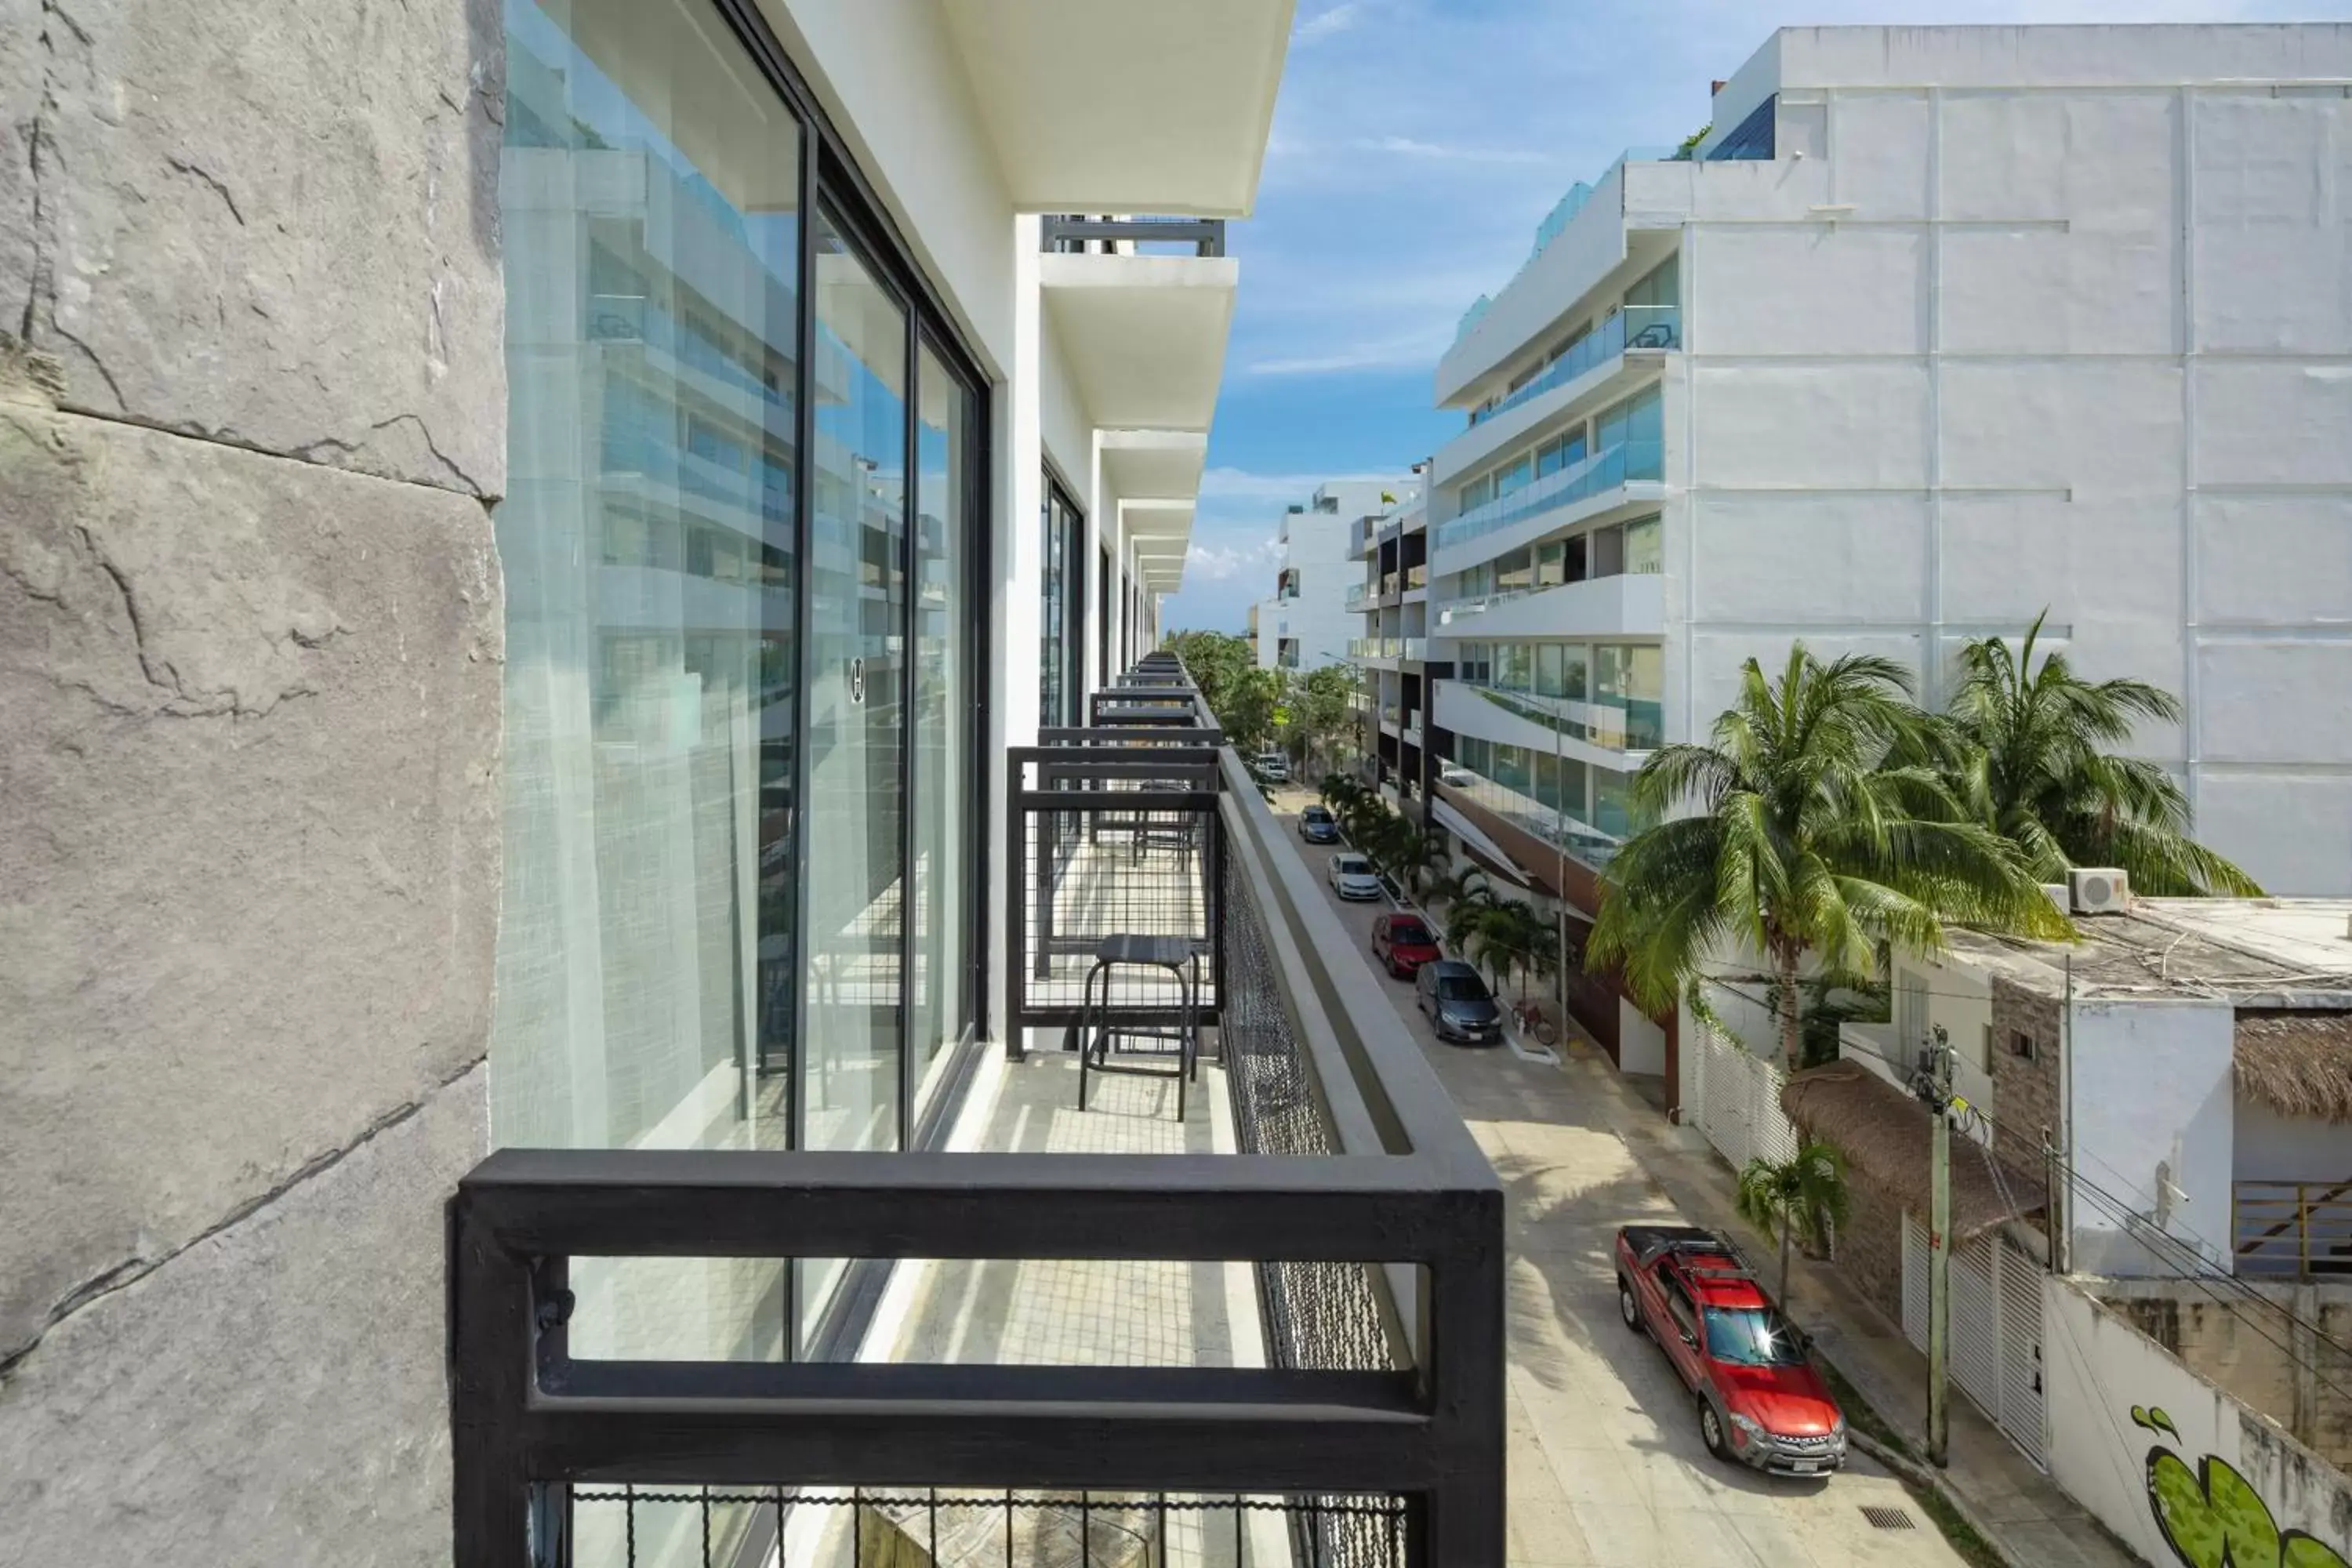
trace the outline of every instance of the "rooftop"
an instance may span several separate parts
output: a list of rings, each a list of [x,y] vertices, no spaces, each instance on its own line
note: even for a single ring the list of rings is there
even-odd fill
[[[1959,931],[1951,940],[1956,953],[2042,995],[2064,995],[2069,981],[2078,1000],[2227,1000],[2240,1007],[2352,1008],[2352,900],[2143,899],[2123,913],[2075,917],[2083,940],[2074,943],[2042,942]]]

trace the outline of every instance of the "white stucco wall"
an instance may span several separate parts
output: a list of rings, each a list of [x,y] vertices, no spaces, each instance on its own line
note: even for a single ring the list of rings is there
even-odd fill
[[[1662,1075],[1665,1070],[1665,1037],[1664,1029],[1627,1000],[1619,999],[1619,1069],[1623,1072]]]
[[[2352,1127],[2313,1119],[2284,1117],[2267,1104],[2240,1095],[2234,1105],[2232,1172],[2235,1179],[2271,1182],[2352,1182]]]
[[[2227,1002],[2090,1002],[2075,1003],[2068,1033],[2074,1163],[2078,1173],[2137,1215],[2152,1218],[2159,1208],[2158,1166],[2167,1167],[2175,1193],[2169,1200],[2167,1232],[2226,1266],[2233,1172],[2234,1013]],[[2122,1219],[2085,1198],[2074,1204],[2073,1266],[2082,1272],[2117,1275],[2173,1271],[2158,1266],[2142,1245],[2127,1237]]]
[[[2116,51],[2088,67],[2040,34],[1998,42],[2015,29],[1795,30],[1777,36],[1769,70],[1790,81],[1797,37],[1823,124],[1820,156],[1759,163],[1637,165],[1628,173],[1628,210],[1682,215],[1686,375],[1667,381],[1667,430],[1686,443],[1665,553],[1687,576],[1668,599],[1670,670],[1683,649],[1687,679],[1669,685],[1668,734],[1693,734],[1729,700],[1741,658],[1772,659],[1798,637],[1821,652],[1883,652],[1920,668],[1931,699],[1963,637],[2019,632],[2039,612],[2085,676],[2132,674],[2176,692],[2192,710],[2185,728],[2143,727],[2133,747],[2182,774],[2206,838],[2277,892],[2326,893],[2352,883],[2352,100],[2336,90],[2224,85],[2222,58],[2294,59],[2302,77],[2342,64],[2352,29],[2316,27],[2298,47],[2246,37],[2278,29],[2052,30]],[[2042,86],[2031,72],[2063,63],[2101,79],[2096,87]],[[1834,79],[1841,69],[1867,75],[1868,92]]]
[[[2161,1347],[2060,1278],[2045,1279],[2042,1347],[2052,1476],[2146,1562],[2221,1568],[2220,1542],[2213,1540],[2210,1560],[2175,1551],[2150,1489],[2150,1477],[2165,1454],[2179,1460],[2189,1474],[2171,1471],[2175,1534],[2194,1552],[2193,1520],[2215,1493],[2230,1496],[2231,1471],[2259,1498],[2273,1531],[2307,1532],[2339,1554],[2352,1551],[2352,1482],[2280,1428],[2202,1380]],[[2274,1546],[2235,1560],[2277,1562]]]

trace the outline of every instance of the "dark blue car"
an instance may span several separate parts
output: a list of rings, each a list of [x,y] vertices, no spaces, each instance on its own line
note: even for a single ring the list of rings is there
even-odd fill
[[[1303,841],[1317,844],[1333,844],[1340,841],[1339,825],[1328,808],[1320,805],[1310,805],[1304,809],[1299,819],[1298,829]]]

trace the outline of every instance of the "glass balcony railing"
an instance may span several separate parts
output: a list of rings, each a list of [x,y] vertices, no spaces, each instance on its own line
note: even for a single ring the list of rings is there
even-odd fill
[[[1632,349],[1675,350],[1681,346],[1678,307],[1671,305],[1627,306],[1606,320],[1601,326],[1570,347],[1533,379],[1494,404],[1473,411],[1470,423],[1474,426],[1573,381]]]
[[[1379,589],[1381,597],[1385,598],[1399,593],[1401,589],[1399,574],[1390,573],[1382,575],[1380,581]]]
[[[1530,691],[1507,689],[1475,679],[1459,679],[1457,683],[1515,716],[1576,740],[1618,751],[1647,752],[1663,744],[1663,705],[1656,700],[1609,695],[1592,699],[1540,695]]]
[[[1438,525],[1437,546],[1441,549],[1454,548],[1549,510],[1570,505],[1631,481],[1659,481],[1663,476],[1663,442],[1657,439],[1625,440]]]
[[[1409,591],[1425,588],[1427,584],[1428,573],[1426,563],[1409,567],[1404,574],[1404,588]]]
[[[1349,640],[1347,650],[1349,657],[1355,658],[1394,658],[1399,657],[1402,639],[1392,637],[1368,637]]]
[[[1369,606],[1371,596],[1365,584],[1356,584],[1348,589],[1344,601],[1345,606],[1349,612],[1360,612]]]
[[[1400,657],[1411,660],[1426,660],[1428,654],[1428,640],[1423,637],[1407,637],[1401,640]]]
[[[1538,226],[1533,248],[1512,278],[1496,295],[1482,295],[1465,310],[1457,324],[1455,342],[1468,335],[1486,317],[1494,300],[1508,289],[1582,211],[1598,189],[1627,162],[1669,162],[1688,159],[1689,153],[1678,148],[1660,146],[1631,147],[1619,156],[1598,180],[1589,183],[1580,181],[1569,190]]]
[[[1623,784],[1612,774],[1604,788],[1599,781],[1607,770],[1589,770],[1595,777],[1588,783],[1579,774],[1580,786],[1597,790],[1597,799],[1577,801],[1578,810],[1562,809],[1565,803],[1543,797],[1539,783],[1531,780],[1526,788],[1505,784],[1455,763],[1447,764],[1443,782],[1477,805],[1591,867],[1606,866],[1631,830]],[[1600,825],[1586,819],[1592,816],[1603,819]]]

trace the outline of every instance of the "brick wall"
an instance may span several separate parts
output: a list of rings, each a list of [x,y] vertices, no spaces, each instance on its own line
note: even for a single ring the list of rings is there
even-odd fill
[[[2043,1169],[2042,1128],[2060,1135],[2059,1058],[2062,1037],[2060,1005],[2056,999],[2032,992],[1997,975],[1991,982],[1992,1037],[1990,1068],[1994,1088],[1994,1151],[2020,1171],[2038,1173]],[[2032,1042],[2032,1057],[2019,1056],[2016,1047],[2020,1036]]]
[[[1838,1232],[1835,1264],[1869,1301],[1898,1327],[1902,1321],[1902,1207],[1895,1200],[1860,1180],[1849,1183],[1850,1205],[1847,1222]]]

